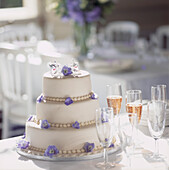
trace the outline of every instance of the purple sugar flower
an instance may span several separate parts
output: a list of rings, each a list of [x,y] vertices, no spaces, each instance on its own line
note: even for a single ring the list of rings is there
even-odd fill
[[[112,142],[111,145],[110,144],[109,148],[114,147],[114,144]]]
[[[41,94],[37,99],[37,103],[41,103],[42,102],[44,98],[43,94]]]
[[[30,143],[28,141],[24,140],[20,140],[17,144],[17,148],[24,149],[28,148]]]
[[[93,10],[85,13],[86,21],[90,23],[96,21],[100,18],[101,13],[101,9],[99,7],[95,7]]]
[[[47,129],[50,128],[50,125],[47,120],[42,120],[41,125],[42,130],[43,129]]]
[[[47,149],[45,151],[44,156],[49,156],[51,158],[54,156],[52,155],[56,155],[60,152],[59,151],[56,147],[57,146],[52,145],[49,145]]]
[[[73,103],[73,101],[69,96],[67,99],[66,97],[65,103],[67,106]]]
[[[28,119],[27,121],[31,121],[32,117],[33,118],[32,114]]]
[[[25,139],[26,137],[25,131],[22,137],[22,139]]]
[[[64,76],[68,76],[68,75],[72,74],[72,71],[70,67],[64,66],[61,71],[62,72]]]
[[[80,128],[80,125],[78,121],[74,121],[76,122],[73,124],[72,123],[72,127],[78,129]]]
[[[101,115],[101,119],[102,123],[104,123],[108,122],[108,119],[106,115],[102,113]]]
[[[105,142],[108,142],[108,138],[105,138]]]
[[[90,143],[86,142],[83,148],[85,151],[86,152],[92,152],[95,146],[94,143]]]
[[[97,95],[94,93],[93,93],[90,98],[93,99],[97,99]]]

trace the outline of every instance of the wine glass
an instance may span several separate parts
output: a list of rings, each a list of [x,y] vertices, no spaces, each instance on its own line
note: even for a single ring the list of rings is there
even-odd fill
[[[155,151],[151,156],[150,154],[150,159],[155,160],[162,160],[162,156],[160,155],[159,154],[159,147],[157,141],[162,135],[165,127],[166,111],[166,102],[158,100],[154,100],[150,102],[149,102],[147,106],[148,119],[148,127],[151,135],[155,140]]]
[[[108,107],[112,107],[113,109],[113,111],[115,115],[119,114],[121,108],[122,98],[122,89],[121,84],[116,84],[112,85],[107,85],[106,87],[107,101]]]
[[[141,90],[128,90],[126,93],[126,111],[129,113],[137,113],[138,123],[139,123],[141,119],[142,109],[142,94]]]
[[[137,122],[137,114],[135,113],[126,113],[120,116],[120,124],[119,128],[118,137],[119,137],[122,151],[124,152],[126,156],[130,167],[131,167],[131,156],[133,155],[135,147],[135,134],[138,120]]]
[[[112,164],[114,163],[108,162],[108,158],[107,149],[112,143],[114,131],[114,116],[113,109],[111,108],[100,108],[96,110],[96,126],[98,138],[100,142],[104,149],[104,162],[100,162],[96,164],[96,167],[103,169],[110,169],[116,165]]]
[[[166,85],[159,85],[155,86],[152,86],[151,89],[151,100],[153,101],[158,100],[156,101],[161,101],[166,102],[167,101],[166,90]]]

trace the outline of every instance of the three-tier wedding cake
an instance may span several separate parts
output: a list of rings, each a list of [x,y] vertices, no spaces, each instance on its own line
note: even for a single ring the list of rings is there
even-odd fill
[[[99,152],[102,148],[100,145],[97,135],[95,123],[95,117],[96,109],[99,108],[99,104],[97,95],[92,91],[90,75],[87,71],[79,70],[76,62],[70,65],[61,65],[55,62],[49,64],[51,71],[44,74],[43,79],[43,90],[42,94],[38,97],[36,107],[36,115],[30,116],[26,123],[26,132],[24,138],[18,142],[18,147],[25,152],[34,153],[43,156],[50,156],[48,157],[58,156],[62,157],[67,156],[81,156]]]

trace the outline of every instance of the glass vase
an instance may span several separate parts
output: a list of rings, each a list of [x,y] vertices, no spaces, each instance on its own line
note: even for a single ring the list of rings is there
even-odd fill
[[[80,57],[87,57],[87,54],[91,48],[95,45],[97,41],[96,32],[96,24],[90,23],[86,23],[82,25],[77,24],[79,23],[74,23],[74,38],[75,44],[78,49]]]

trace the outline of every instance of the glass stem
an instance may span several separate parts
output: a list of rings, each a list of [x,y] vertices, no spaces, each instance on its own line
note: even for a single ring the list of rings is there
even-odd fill
[[[155,140],[155,149],[154,156],[158,156],[159,154],[159,144],[156,138]]]
[[[108,148],[104,147],[104,163],[107,164],[108,160],[108,156],[107,149]]]

